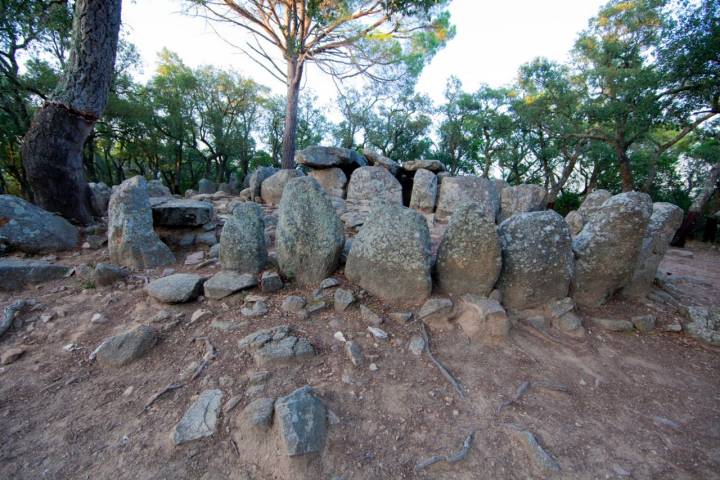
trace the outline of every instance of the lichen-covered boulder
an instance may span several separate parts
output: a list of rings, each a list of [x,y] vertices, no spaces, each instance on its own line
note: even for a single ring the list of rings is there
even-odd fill
[[[488,179],[471,176],[460,176],[456,177],[445,177],[440,184],[438,200],[436,210],[436,218],[443,220],[452,215],[455,210],[463,204],[468,203],[477,203],[481,205],[487,216],[490,220],[494,222],[499,211],[500,205],[500,199],[494,181]]]
[[[278,264],[284,275],[306,285],[314,285],[331,275],[337,268],[344,241],[343,225],[330,201],[316,180],[310,177],[302,177],[291,180],[287,184],[280,203],[276,236],[276,243]]]
[[[392,175],[397,175],[400,165],[395,161],[376,152],[367,149],[363,149],[363,153],[370,165],[375,166],[386,168]]]
[[[95,215],[101,216],[106,215],[112,190],[108,185],[103,182],[95,183],[91,181],[88,185],[92,194],[91,199],[91,204]]]
[[[590,221],[594,215],[606,201],[612,197],[612,195],[608,190],[599,189],[588,194],[578,209],[578,212],[582,217],[585,224]]]
[[[503,304],[510,309],[521,310],[539,307],[567,296],[573,272],[573,258],[570,233],[567,224],[559,214],[552,210],[517,214],[500,224],[498,230],[502,252],[502,267],[497,286],[502,294]]]
[[[410,203],[410,208],[430,213],[434,211],[437,198],[438,185],[437,176],[429,170],[423,169],[418,169],[413,178],[413,184]]]
[[[368,165],[364,156],[353,150],[344,148],[335,147],[312,146],[296,152],[295,159],[297,164],[306,166],[312,168],[320,168],[339,167],[346,171],[350,171],[356,168]]]
[[[147,182],[143,177],[137,176],[125,181],[114,190],[109,203],[108,226],[108,249],[111,263],[132,268],[142,269],[153,268],[174,263],[175,257],[168,247],[160,239],[153,228],[153,219],[147,189]]]
[[[247,178],[247,185],[250,190],[250,196],[249,200],[255,200],[255,198],[261,196],[261,185],[266,179],[277,173],[278,169],[274,167],[259,167],[250,174]]]
[[[305,175],[302,171],[294,169],[284,169],[277,172],[262,182],[261,189],[261,195],[263,202],[273,205],[278,205],[281,200],[285,186],[291,179],[303,176]]]
[[[420,304],[430,295],[432,284],[430,272],[431,260],[431,247],[429,231],[425,219],[416,211],[399,205],[383,204],[378,202],[374,204],[365,224],[354,239],[346,262],[345,273],[346,277],[374,295],[388,301],[406,301]]]
[[[264,214],[262,208],[254,202],[245,202],[237,205],[233,210],[232,214],[226,220],[220,235],[219,261],[224,269],[257,274],[262,270],[267,262],[268,255],[265,240],[265,229]]]
[[[503,188],[501,192],[501,208],[497,222],[501,222],[515,214],[520,213],[543,210],[545,205],[546,192],[544,188],[538,185],[523,184],[515,186]]]
[[[565,220],[568,225],[570,229],[571,234],[573,237],[582,231],[585,222],[583,216],[577,210],[572,210],[566,215]]]
[[[421,159],[419,160],[414,160],[405,162],[402,166],[404,170],[411,171],[416,171],[420,169],[425,169],[436,173],[439,172],[445,171],[445,166],[438,160],[427,160]]]
[[[605,202],[592,216],[581,232],[573,240],[573,249],[575,256],[575,271],[572,289],[572,295],[577,303],[583,306],[597,306],[627,284],[633,273],[652,212],[652,202],[647,194],[636,192],[627,192],[614,196]]]
[[[402,188],[398,180],[385,168],[367,166],[356,169],[352,174],[348,185],[347,198],[348,202],[352,202],[358,204],[370,204],[376,201],[385,202],[391,204],[402,205]]]
[[[670,203],[662,202],[653,203],[653,211],[645,233],[631,281],[623,290],[623,294],[632,297],[644,297],[650,290],[656,274],[658,267],[683,219],[683,212],[681,208]]]
[[[330,167],[332,168],[320,169],[314,169],[309,172],[309,176],[315,178],[321,186],[330,197],[345,198],[345,186],[347,183],[347,177],[341,169],[336,167]]]
[[[438,251],[436,266],[436,279],[439,290],[452,295],[459,295],[470,293],[486,297],[491,292],[498,278],[501,267],[501,249],[495,224],[488,219],[481,206],[475,203],[461,205],[453,215],[445,232]]]
[[[11,249],[17,250],[28,253],[43,253],[73,249],[77,246],[79,238],[78,230],[66,220],[58,215],[51,213],[20,198],[12,195],[0,195],[0,245],[5,244]]]

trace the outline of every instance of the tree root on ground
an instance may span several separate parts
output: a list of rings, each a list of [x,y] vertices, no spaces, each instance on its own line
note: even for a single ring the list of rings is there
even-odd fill
[[[534,460],[539,466],[545,470],[553,472],[558,472],[562,469],[559,464],[552,455],[551,455],[542,447],[533,433],[523,428],[513,424],[504,424],[503,426],[512,431],[513,431],[520,440],[532,454]]]
[[[436,455],[421,461],[415,465],[415,471],[418,471],[428,467],[438,462],[456,463],[464,459],[469,451],[473,441],[474,441],[475,431],[472,431],[466,438],[460,451],[451,455]]]
[[[444,365],[435,358],[431,351],[429,337],[425,324],[421,321],[420,323],[421,327],[421,331],[423,338],[425,342],[425,350],[427,351],[428,355],[432,361],[440,371],[445,378],[449,381],[461,399],[465,398],[464,394],[458,381],[449,371]]]
[[[542,381],[531,382],[525,380],[517,389],[514,395],[511,399],[505,401],[500,404],[497,409],[496,414],[500,414],[501,410],[506,407],[516,403],[524,396],[531,387],[537,387],[566,393],[570,391],[567,386],[560,384],[554,384]]]

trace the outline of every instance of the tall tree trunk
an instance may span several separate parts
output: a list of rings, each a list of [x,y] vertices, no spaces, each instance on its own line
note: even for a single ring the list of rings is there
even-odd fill
[[[684,247],[688,237],[700,217],[705,206],[717,187],[718,181],[720,178],[720,163],[716,163],[711,169],[702,190],[699,194],[693,201],[685,217],[681,226],[678,230],[672,242],[672,246]]]
[[[622,146],[616,146],[616,153],[621,175],[622,187],[622,192],[634,191],[634,183],[632,171],[629,158],[627,154],[627,149]]]
[[[303,64],[299,63],[297,58],[292,58],[287,60],[287,100],[284,132],[283,133],[283,140],[282,169],[291,169],[295,168],[295,163],[294,159],[295,155],[296,145],[297,122],[300,84],[303,72]]]
[[[55,93],[36,114],[24,138],[22,149],[22,158],[37,203],[44,208],[56,212],[77,223],[86,224],[92,222],[90,194],[83,167],[83,146],[95,123],[103,113],[113,75],[121,16],[121,0],[77,0],[75,4],[72,45],[68,61],[61,81]]]

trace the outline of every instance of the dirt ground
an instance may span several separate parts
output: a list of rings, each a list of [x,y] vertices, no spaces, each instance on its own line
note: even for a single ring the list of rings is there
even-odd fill
[[[242,295],[181,305],[162,305],[146,297],[139,276],[122,288],[92,288],[80,278],[72,277],[0,295],[0,308],[17,298],[36,299],[43,307],[22,316],[26,324],[0,338],[0,352],[18,345],[27,351],[17,362],[0,368],[0,479],[266,479],[297,478],[283,453],[242,441],[233,446],[235,417],[253,397],[285,395],[301,385],[313,385],[339,421],[329,427],[325,451],[316,459],[323,479],[501,479],[550,478],[583,479],[615,478],[660,479],[720,478],[720,349],[705,346],[681,333],[667,333],[662,328],[682,317],[665,305],[615,300],[599,311],[579,313],[624,318],[647,312],[658,316],[658,328],[650,334],[605,332],[589,328],[584,339],[544,336],[519,324],[503,345],[470,345],[459,329],[430,331],[432,351],[460,381],[467,396],[462,400],[426,356],[415,357],[407,348],[410,337],[420,332],[417,322],[402,324],[388,320],[383,327],[392,337],[387,342],[370,338],[356,305],[341,315],[328,308],[303,321],[284,315],[278,307],[288,294],[313,295],[290,287],[268,296],[269,314],[259,319],[244,320],[239,313]],[[272,373],[262,392],[248,393],[248,375],[259,370],[248,353],[238,349],[237,341],[254,330],[288,322],[316,345],[320,355],[302,364],[263,367]],[[157,346],[141,359],[123,368],[103,368],[87,357],[104,338],[150,320],[161,310],[185,315],[177,327],[165,329]],[[694,243],[692,259],[669,252],[660,268],[695,304],[720,305],[720,252]],[[170,432],[200,391],[220,387],[225,397],[243,395],[241,403],[223,419],[215,436],[176,447],[170,442]],[[144,412],[147,399],[201,359],[205,346],[192,338],[209,336],[219,355],[195,382],[165,395]],[[534,432],[540,445],[560,464],[560,473],[544,471],[509,424]],[[470,432],[477,432],[466,458],[452,465],[441,462],[415,473],[414,466],[424,458],[457,452]],[[362,344],[367,361],[365,368],[354,368],[333,334],[338,331]],[[106,250],[62,254],[57,261],[71,265],[104,261]],[[363,303],[384,314],[419,306],[385,305],[366,297]],[[531,388],[519,401],[496,412],[524,381],[531,381]],[[213,315],[191,325],[189,316],[200,307],[211,310]],[[213,320],[235,321],[235,329],[228,331],[210,327]],[[543,382],[567,386],[566,392],[534,386]],[[66,312],[46,323],[38,317],[55,310]],[[89,319],[98,312],[108,320],[98,325]],[[71,342],[80,348],[71,353],[62,349]],[[218,267],[206,267],[199,272],[211,275]]]

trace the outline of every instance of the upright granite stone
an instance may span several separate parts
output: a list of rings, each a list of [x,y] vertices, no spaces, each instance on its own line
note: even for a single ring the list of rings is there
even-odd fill
[[[509,308],[517,310],[531,309],[567,297],[573,271],[573,256],[569,229],[563,218],[554,211],[548,211],[523,213],[515,215],[502,223],[498,228],[502,253],[502,267],[497,288],[501,291],[503,304]]]
[[[334,147],[312,146],[296,152],[295,159],[297,164],[312,168],[320,168],[341,167],[346,173],[357,168],[368,165],[366,159],[356,151],[344,148]]]
[[[220,246],[219,259],[223,269],[257,274],[262,270],[267,262],[268,255],[265,240],[265,229],[264,214],[262,208],[254,202],[245,202],[237,205],[234,209],[232,214],[226,220],[220,236]]]
[[[327,411],[324,403],[320,400],[312,387],[306,386],[296,390],[284,397],[279,398],[275,403],[275,420],[279,426],[279,433],[287,455],[291,457],[320,452],[324,446],[326,435]]]
[[[545,207],[546,192],[544,188],[538,185],[523,184],[502,189],[501,194],[501,209],[497,222],[501,222],[515,214],[543,210]]]
[[[565,220],[568,225],[570,229],[571,235],[574,237],[581,232],[585,222],[583,216],[577,210],[572,210],[566,215]]]
[[[673,204],[662,202],[653,203],[653,211],[648,226],[646,230],[631,281],[622,291],[626,296],[640,298],[645,296],[650,290],[656,274],[657,269],[665,254],[675,233],[683,221],[683,212],[681,208]]]
[[[150,201],[151,205],[154,225],[158,226],[177,227],[195,227],[203,225],[211,221],[213,217],[214,210],[211,202],[201,201],[189,199],[178,199],[171,197],[153,197]]]
[[[248,187],[250,188],[251,194],[250,200],[254,201],[256,197],[261,197],[261,186],[264,181],[268,178],[277,173],[278,169],[274,167],[259,167],[249,175],[248,180]]]
[[[436,265],[436,274],[437,286],[441,292],[456,295],[470,293],[486,297],[492,291],[500,273],[501,265],[501,248],[495,224],[489,220],[481,206],[475,203],[460,205],[453,215],[439,247]]]
[[[310,176],[316,179],[324,190],[330,197],[345,198],[345,187],[347,183],[347,177],[341,169],[336,167],[330,167],[332,168],[320,169],[314,169],[309,172]]]
[[[381,201],[389,204],[402,205],[402,188],[398,180],[387,170],[381,167],[373,167],[367,166],[356,169],[352,174],[348,185],[347,198],[348,202],[353,202],[357,204],[364,204],[369,205],[375,201]]]
[[[434,211],[437,198],[438,185],[437,176],[429,170],[425,169],[418,169],[413,178],[413,184],[410,203],[410,208],[429,213]]]
[[[10,250],[16,250],[28,253],[45,253],[72,249],[77,247],[79,238],[78,230],[66,220],[58,215],[49,212],[13,195],[0,195],[0,243],[8,246]]]
[[[445,166],[438,160],[424,160],[414,160],[405,162],[402,166],[404,170],[411,171],[416,171],[421,169],[425,169],[435,173],[445,171]]]
[[[111,263],[132,268],[142,269],[153,268],[174,263],[175,257],[168,247],[160,239],[153,228],[153,219],[147,191],[147,184],[144,178],[139,175],[125,181],[115,189],[110,199],[108,221],[108,246]]]
[[[201,178],[198,183],[198,192],[201,194],[211,194],[216,192],[217,188],[214,182],[205,178]]]
[[[345,268],[346,277],[372,294],[389,301],[407,301],[421,304],[431,293],[432,282],[430,273],[431,261],[431,244],[427,222],[417,211],[397,205],[375,203],[362,229],[354,239]]]
[[[151,198],[156,197],[172,197],[172,194],[169,188],[163,184],[161,180],[156,179],[148,182],[148,193]]]
[[[613,196],[608,200],[592,215],[580,234],[576,236],[573,242],[573,248],[575,255],[575,272],[572,291],[572,295],[577,303],[583,306],[596,306],[601,304],[630,281],[639,256],[645,234],[653,209],[651,199],[647,194],[636,192],[627,192]]]
[[[477,203],[481,205],[487,217],[494,222],[499,211],[500,205],[500,198],[494,183],[492,180],[471,176],[461,176],[457,177],[445,177],[440,185],[439,194],[436,210],[436,218],[441,219],[447,219],[457,208],[466,203]]]
[[[108,185],[103,182],[95,183],[91,181],[88,185],[92,194],[91,203],[93,210],[96,216],[104,216],[107,212],[109,202],[112,190]]]
[[[284,169],[277,172],[262,182],[261,189],[261,195],[263,202],[273,205],[279,205],[285,188],[287,183],[294,178],[305,176],[302,171],[294,169]]]
[[[596,190],[588,194],[580,206],[577,211],[583,218],[584,223],[589,222],[597,211],[599,210],[606,201],[612,197],[612,195],[609,191],[600,189],[601,190]]]
[[[343,226],[332,204],[316,180],[310,177],[301,177],[292,180],[287,184],[280,203],[276,236],[276,243],[278,264],[284,275],[304,285],[315,285],[333,273],[337,267],[344,242]]]
[[[366,158],[368,162],[371,166],[375,166],[382,167],[386,169],[393,175],[397,175],[400,165],[395,161],[376,152],[367,149],[363,149],[363,153]]]

